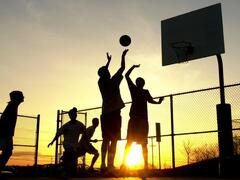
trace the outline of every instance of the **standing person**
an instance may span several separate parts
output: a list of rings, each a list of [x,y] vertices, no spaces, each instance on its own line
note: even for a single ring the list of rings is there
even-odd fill
[[[123,50],[121,61],[121,65],[117,72],[111,77],[108,69],[111,59],[111,55],[107,54],[107,60],[108,58],[107,64],[99,69],[98,72],[99,77],[98,84],[102,97],[102,107],[101,122],[102,136],[103,140],[101,150],[101,168],[102,170],[106,169],[105,158],[106,160],[106,153],[108,153],[108,159],[107,166],[110,170],[114,168],[114,161],[116,150],[117,140],[121,138],[121,109],[125,106],[122,99],[120,94],[120,90],[119,86],[123,78],[122,74],[125,69],[125,56],[129,49]]]
[[[0,171],[4,168],[12,154],[13,146],[13,137],[14,135],[17,118],[18,112],[18,108],[21,103],[24,102],[24,97],[22,92],[20,91],[12,91],[10,94],[10,101],[3,112],[0,119],[0,149],[2,152],[2,154],[0,156]]]
[[[125,166],[126,157],[130,150],[132,142],[137,142],[135,143],[141,144],[143,153],[144,163],[144,169],[148,169],[148,158],[147,141],[148,133],[149,129],[148,118],[147,102],[154,104],[160,104],[163,100],[165,98],[159,98],[159,101],[154,101],[154,100],[147,89],[143,89],[145,82],[143,78],[139,77],[136,80],[136,85],[133,83],[129,76],[134,68],[137,68],[141,66],[139,65],[133,65],[127,72],[125,76],[127,81],[131,96],[132,100],[132,102],[130,110],[130,119],[128,123],[127,138],[127,143],[125,147],[124,157],[123,160],[121,168],[124,168]]]
[[[95,163],[99,156],[98,150],[90,143],[92,142],[96,143],[98,139],[92,140],[91,139],[94,133],[96,128],[98,127],[99,123],[99,119],[97,118],[93,118],[92,121],[92,126],[88,127],[85,132],[82,136],[78,144],[77,151],[77,155],[78,157],[83,156],[87,153],[92,154],[94,155],[92,159],[91,164],[89,168],[89,171],[93,171],[94,170],[93,167]]]
[[[86,129],[83,123],[82,123],[76,119],[77,117],[77,108],[73,107],[68,113],[70,120],[70,121],[64,124],[57,132],[55,136],[48,146],[49,147],[53,144],[55,140],[62,135],[64,136],[64,140],[63,145],[64,149],[63,158],[63,162],[64,170],[66,171],[67,175],[75,174],[77,170],[77,161],[76,150],[79,138],[79,135],[84,133]]]

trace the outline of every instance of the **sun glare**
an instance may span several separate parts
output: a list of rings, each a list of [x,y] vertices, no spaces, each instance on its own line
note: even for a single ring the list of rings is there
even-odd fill
[[[131,149],[128,155],[127,156],[126,160],[126,164],[130,169],[134,169],[141,168],[143,167],[143,163],[144,163],[142,155],[142,149],[140,145],[133,143],[131,147]]]

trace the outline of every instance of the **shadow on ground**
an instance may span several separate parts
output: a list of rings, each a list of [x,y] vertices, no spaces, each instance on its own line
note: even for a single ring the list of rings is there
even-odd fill
[[[154,170],[143,171],[141,170],[128,170],[122,171],[118,169],[110,172],[109,171],[101,172],[100,170],[92,171],[88,171],[81,168],[79,169],[77,175],[74,177],[91,178],[116,177],[190,177],[188,176],[195,177],[219,177],[219,176],[227,178],[240,178],[240,156],[236,156],[230,159],[226,159],[222,173],[223,174],[219,174],[219,159],[214,159],[206,160],[188,165],[178,167],[174,169]],[[52,165],[42,165],[35,167],[30,166],[24,167],[18,167],[20,166],[11,167],[12,174],[10,173],[6,176],[29,177],[59,177],[63,171],[62,167],[59,164],[58,166]]]

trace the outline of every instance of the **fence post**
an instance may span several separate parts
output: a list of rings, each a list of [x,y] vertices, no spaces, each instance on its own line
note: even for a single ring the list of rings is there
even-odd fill
[[[161,169],[161,154],[160,149],[161,135],[161,128],[160,123],[156,123],[156,140],[158,143],[158,155],[159,165],[159,169]]]
[[[38,155],[39,141],[39,136],[40,122],[40,115],[38,115],[37,118],[36,133],[36,137],[35,152],[35,159],[34,166],[37,167],[38,163]]]
[[[60,158],[63,154],[63,143],[62,145],[63,140],[63,136],[60,136],[59,139],[60,140],[58,146],[59,146],[58,161],[60,161]],[[59,124],[58,129],[59,129],[63,126],[64,114],[65,114],[67,113],[62,110],[61,111],[60,114],[59,118],[60,116],[59,120]]]
[[[170,95],[170,106],[171,122],[171,134],[172,150],[172,168],[175,169],[175,150],[174,135],[174,120],[173,105],[173,97],[174,96]]]
[[[151,142],[152,146],[151,144],[152,150],[152,168],[154,168],[154,152],[153,147],[154,149],[153,141],[153,137],[151,137]]]
[[[58,161],[58,137],[56,140],[55,153],[55,165],[57,165]],[[60,112],[58,109],[57,114],[57,123],[56,132],[57,132],[59,128],[59,126],[60,118],[59,120]]]
[[[85,170],[86,164],[86,155],[84,155],[83,158],[83,167]],[[87,112],[84,113],[85,119],[85,126],[87,129]]]
[[[226,175],[226,173],[228,173],[226,169],[230,164],[229,160],[227,160],[233,158],[233,142],[232,127],[231,106],[230,104],[226,104],[225,101],[225,92],[224,81],[223,64],[221,54],[216,54],[217,58],[219,74],[220,94],[220,104],[217,105],[217,119],[218,131],[219,151],[219,175],[222,176]]]
[[[87,129],[87,112],[84,113],[85,119],[85,125]]]

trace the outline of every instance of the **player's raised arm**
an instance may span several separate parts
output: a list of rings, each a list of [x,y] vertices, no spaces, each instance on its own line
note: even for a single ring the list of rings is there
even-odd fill
[[[120,72],[122,74],[125,69],[125,57],[128,51],[128,49],[125,49],[122,54],[121,61],[121,66],[119,70],[117,71]]]
[[[126,78],[130,78],[129,77],[134,68],[136,68],[140,67],[140,63],[139,65],[134,65],[129,69],[125,75]]]
[[[109,55],[108,51],[106,54],[107,56],[107,61],[108,59],[106,66],[106,68],[108,68],[111,61],[112,55]]]

